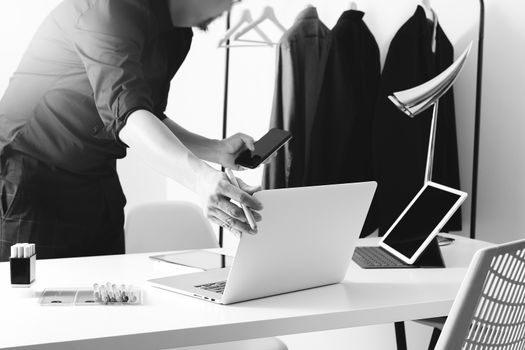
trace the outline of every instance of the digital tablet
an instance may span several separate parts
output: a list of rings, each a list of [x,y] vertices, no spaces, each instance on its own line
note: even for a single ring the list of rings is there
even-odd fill
[[[413,264],[450,218],[456,211],[467,197],[467,193],[445,186],[431,182],[427,182],[392,225],[380,241],[380,246],[403,261],[409,264]]]

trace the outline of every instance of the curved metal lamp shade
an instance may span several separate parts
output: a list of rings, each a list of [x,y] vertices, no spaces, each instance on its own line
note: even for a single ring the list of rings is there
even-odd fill
[[[450,88],[457,78],[465,63],[472,46],[471,41],[465,50],[456,60],[456,61],[441,73],[432,79],[422,84],[412,88],[394,93],[388,97],[400,110],[412,118],[429,108],[433,105],[433,110],[428,149],[425,176],[425,182],[432,180],[433,162],[439,100]]]
[[[458,57],[454,63],[441,73],[432,79],[418,86],[403,91],[395,92],[388,97],[399,109],[409,116],[413,117],[426,110],[435,103],[448,91],[455,81],[464,66],[465,63],[472,46],[472,41],[463,53]]]

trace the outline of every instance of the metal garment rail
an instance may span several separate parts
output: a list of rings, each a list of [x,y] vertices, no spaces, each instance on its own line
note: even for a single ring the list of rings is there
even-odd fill
[[[477,194],[478,184],[479,152],[480,129],[481,119],[482,74],[483,68],[483,50],[485,19],[485,5],[484,0],[479,0],[480,11],[479,16],[478,51],[476,85],[475,108],[475,113],[473,151],[472,185],[471,190],[471,206],[470,229],[470,238],[474,239],[476,235]],[[222,138],[227,138],[228,102],[230,56],[229,39],[226,43],[225,56],[225,73],[224,90],[223,113]],[[231,14],[231,10],[227,12],[226,25],[226,31],[230,29]],[[223,228],[219,227],[219,246],[223,247]]]
[[[230,44],[229,38],[226,42],[225,55],[225,69],[224,90],[223,113],[222,138],[223,139],[227,137],[227,127],[228,105],[229,76],[230,50],[229,44]],[[219,228],[219,245],[222,249],[223,245],[223,241],[224,231],[222,225]],[[231,10],[227,12],[226,23],[226,31],[230,30],[231,20]],[[221,167],[221,171],[225,171],[224,167]]]
[[[481,112],[482,81],[483,61],[484,26],[485,24],[485,7],[484,0],[479,0],[480,11],[478,41],[478,54],[476,86],[475,115],[474,136],[473,159],[472,187],[471,194],[472,197],[471,204],[470,238],[474,239],[476,235],[476,224],[477,202],[478,175],[479,161],[479,146],[480,134]]]

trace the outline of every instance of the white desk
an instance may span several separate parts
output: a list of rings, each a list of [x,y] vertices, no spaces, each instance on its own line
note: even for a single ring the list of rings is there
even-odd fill
[[[334,329],[385,323],[447,315],[474,251],[491,244],[458,237],[455,243],[442,249],[447,269],[361,270],[353,261],[344,283],[226,306],[215,304],[151,287],[145,283],[146,279],[196,271],[193,269],[150,260],[147,254],[143,254],[37,261],[36,282],[30,289],[12,288],[9,284],[9,263],[0,263],[0,348],[101,350],[106,349],[157,349]],[[80,287],[107,281],[134,284],[144,288],[144,304],[135,306],[39,306],[37,295],[46,287]],[[378,239],[362,239],[359,245],[373,245]]]

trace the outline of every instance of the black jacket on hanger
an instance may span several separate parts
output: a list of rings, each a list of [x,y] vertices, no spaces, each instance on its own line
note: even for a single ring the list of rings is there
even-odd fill
[[[330,31],[320,20],[315,7],[308,7],[298,15],[294,24],[281,38],[277,51],[277,68],[275,92],[270,125],[271,128],[278,128],[290,131],[293,136],[292,140],[285,145],[271,162],[265,166],[263,177],[263,189],[303,186],[305,169],[310,141],[310,133],[319,95],[319,89],[322,79],[330,45]]]
[[[435,33],[433,24],[428,20],[422,7],[418,6],[414,14],[398,31],[391,42],[382,74],[381,88],[377,103],[373,132],[374,173],[378,186],[368,221],[378,220],[379,226],[379,233],[383,235],[423,185],[424,179],[432,110],[431,108],[412,119],[397,109],[386,97],[394,92],[414,87],[434,77],[453,63],[453,47],[438,23]],[[451,89],[440,99],[437,123],[433,175],[432,181],[458,189],[460,185],[453,91]],[[450,219],[444,230],[461,230],[461,215],[460,210]],[[436,45],[435,53],[431,52],[433,35],[435,35]]]
[[[380,59],[379,48],[373,35],[363,20],[364,12],[349,9],[342,14],[332,31],[332,42],[318,106],[311,137],[310,160],[307,171],[307,185],[317,185],[356,182],[373,180],[372,153],[372,125],[380,77]],[[375,229],[376,225],[370,221],[371,228],[365,228],[365,232]]]
[[[332,31],[332,42],[312,134],[312,142],[308,172],[308,185],[331,184],[372,180],[372,170],[371,141],[372,123],[379,84],[380,70],[379,49],[374,37],[362,19],[364,12],[351,10],[343,13]]]

